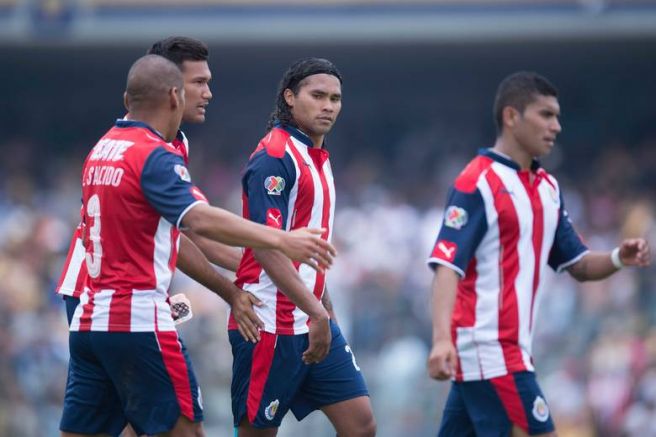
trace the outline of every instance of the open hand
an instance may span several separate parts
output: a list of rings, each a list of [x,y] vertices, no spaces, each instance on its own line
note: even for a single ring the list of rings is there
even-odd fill
[[[624,240],[620,246],[619,256],[622,263],[628,266],[634,266],[645,267],[649,265],[651,260],[650,250],[647,241],[641,238],[636,238]]]
[[[310,266],[316,270],[323,273],[328,268],[332,265],[333,258],[337,253],[334,247],[320,236],[327,230],[323,229],[315,229],[301,228],[285,233],[280,249],[286,256],[294,261],[301,262]]]

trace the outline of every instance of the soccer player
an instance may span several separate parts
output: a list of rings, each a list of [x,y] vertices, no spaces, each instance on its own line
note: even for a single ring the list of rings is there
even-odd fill
[[[249,340],[256,341],[259,337],[260,322],[252,311],[251,306],[259,302],[249,293],[240,293],[237,287],[213,269],[208,268],[206,258],[213,263],[235,272],[242,254],[240,250],[200,236],[186,229],[182,235],[177,267],[193,279],[215,292],[233,307],[240,329]],[[183,75],[185,91],[185,109],[183,115],[183,122],[199,124],[205,122],[205,111],[212,97],[209,85],[212,78],[208,63],[209,54],[206,44],[193,38],[174,36],[158,41],[151,46],[147,53],[163,56],[178,65]],[[74,232],[68,254],[56,290],[65,299],[69,326],[74,311],[77,306],[87,274],[84,259],[84,249],[81,238],[82,227],[78,226]],[[182,153],[186,165],[189,161],[189,142],[182,130],[178,132],[171,144]],[[188,237],[202,250],[200,254],[187,238]],[[187,256],[193,257],[188,261]]]
[[[88,277],[70,326],[70,371],[60,428],[64,437],[101,434],[118,435],[129,422],[137,433],[152,435],[164,433],[174,436],[203,435],[200,393],[189,358],[181,347],[166,295],[176,262],[179,228],[188,228],[202,236],[232,245],[282,250],[289,257],[312,265],[320,271],[331,263],[334,248],[315,234],[323,232],[302,230],[294,235],[250,222],[224,210],[209,206],[201,191],[192,184],[181,152],[169,143],[177,134],[185,106],[182,74],[175,64],[158,55],[146,55],[135,62],[129,72],[125,99],[128,115],[105,134],[86,157],[82,174],[82,233]]]
[[[290,261],[277,250],[247,248],[237,271],[237,285],[257,296],[265,305],[254,308],[264,325],[258,344],[248,343],[237,333],[234,320],[229,320],[229,334],[233,355],[232,406],[235,426],[240,437],[275,435],[284,416],[290,408],[299,421],[317,408],[324,412],[340,436],[370,436],[375,434],[376,426],[365,382],[351,350],[335,322],[329,315],[331,310],[325,289],[325,275]],[[322,237],[330,242],[333,229],[335,198],[334,180],[324,138],[334,125],[341,108],[341,75],[332,63],[324,59],[308,58],[296,62],[285,72],[278,90],[276,108],[271,117],[267,133],[251,156],[242,180],[244,217],[273,228],[288,231],[306,226],[326,228]]]
[[[482,149],[457,177],[449,194],[443,223],[428,263],[435,269],[433,284],[433,343],[428,362],[429,375],[437,380],[453,379],[439,432],[440,436],[556,435],[547,403],[536,381],[531,353],[531,345],[546,266],[558,271],[566,270],[578,281],[599,280],[609,276],[625,266],[647,266],[650,261],[649,247],[644,239],[627,239],[611,252],[589,251],[575,231],[564,207],[561,189],[555,178],[540,167],[538,159],[550,152],[561,129],[559,121],[560,109],[556,89],[547,79],[534,73],[518,72],[504,79],[499,86],[494,105],[494,114],[498,135],[493,148]]]

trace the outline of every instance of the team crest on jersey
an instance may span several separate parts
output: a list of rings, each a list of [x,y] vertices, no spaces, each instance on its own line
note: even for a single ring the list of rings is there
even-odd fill
[[[285,179],[279,176],[269,176],[264,180],[264,185],[267,191],[267,194],[272,195],[280,195],[284,189],[286,184]]]
[[[446,210],[444,222],[445,226],[453,228],[459,230],[467,224],[468,218],[468,213],[462,208],[455,206],[451,206]]]
[[[272,401],[269,405],[265,410],[265,417],[269,420],[273,420],[276,414],[277,410],[279,406],[279,400],[277,399],[273,401]]]
[[[537,396],[534,401],[533,406],[532,413],[535,419],[541,422],[546,422],[549,417],[549,409],[545,400],[541,396]]]
[[[191,178],[189,173],[186,167],[182,165],[178,164],[177,163],[174,167],[174,169],[175,173],[179,176],[181,180],[187,182],[191,182]]]

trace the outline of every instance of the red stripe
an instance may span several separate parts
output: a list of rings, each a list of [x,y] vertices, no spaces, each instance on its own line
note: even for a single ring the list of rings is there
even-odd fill
[[[532,329],[533,315],[533,311],[537,290],[539,286],[540,274],[541,256],[544,228],[544,212],[539,190],[539,187],[543,179],[540,173],[536,175],[533,185],[531,186],[528,173],[520,173],[521,180],[530,199],[533,213],[533,233],[532,238],[534,254],[534,269],[533,282],[529,321],[529,333]]]
[[[528,420],[526,416],[526,412],[523,404],[518,392],[513,374],[509,374],[501,377],[490,379],[502,403],[511,422],[521,428],[528,433]]]
[[[519,270],[519,261],[518,244],[520,233],[518,217],[510,194],[499,177],[492,170],[486,173],[486,179],[494,195],[494,205],[498,215],[500,255],[500,290],[498,340],[502,348],[506,367],[509,371],[526,370],[524,365],[519,345],[519,311],[515,283]]]
[[[112,332],[131,332],[131,308],[133,292],[132,290],[121,290],[120,293],[117,289],[111,297],[108,326]]]
[[[185,358],[182,352],[182,348],[176,331],[167,331],[165,332],[155,331],[159,343],[163,361],[172,384],[181,410],[181,414],[192,421],[194,420],[193,401],[188,370]]]
[[[329,187],[326,178],[323,167],[328,158],[328,152],[322,149],[307,149],[313,159],[318,170],[323,193],[322,219],[321,226],[327,230],[322,235],[323,240],[328,240],[328,236],[330,235],[330,213],[331,203]],[[320,300],[323,294],[325,286],[325,274],[317,273],[315,285],[313,292],[316,297]]]
[[[457,293],[451,324],[451,331],[453,344],[457,352],[457,327],[471,327],[475,326],[476,318],[476,305],[477,297],[475,285],[477,278],[477,272],[476,268],[477,262],[475,256],[470,262],[467,268],[464,279],[459,283]],[[463,375],[459,353],[457,355],[457,361],[456,380],[463,381]]]
[[[247,398],[247,413],[249,422],[253,423],[256,417],[262,398],[264,389],[273,360],[277,335],[264,332],[262,332],[260,341],[255,346],[253,351],[250,380]]]
[[[174,227],[172,227],[170,231],[170,241],[171,245],[170,256],[168,266],[171,273],[175,271],[177,261],[178,249],[179,230]]]
[[[308,226],[310,222],[314,200],[314,184],[311,172],[305,164],[305,160],[298,151],[294,144],[290,144],[289,149],[292,153],[297,164],[300,174],[297,181],[297,196],[293,213],[294,217],[291,226],[291,230]],[[290,299],[278,289],[276,296],[276,332],[283,334],[294,334],[294,317],[293,312],[296,307]],[[295,262],[294,266],[298,270],[300,263]]]

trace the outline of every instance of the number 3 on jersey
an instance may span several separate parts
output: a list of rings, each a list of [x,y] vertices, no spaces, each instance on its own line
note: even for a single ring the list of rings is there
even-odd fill
[[[101,234],[100,207],[100,202],[98,194],[94,194],[87,202],[86,215],[91,223],[87,223],[87,228],[89,233],[88,237],[92,247],[92,252],[86,251],[85,258],[89,276],[96,279],[100,274],[101,268],[102,250],[100,232]]]

